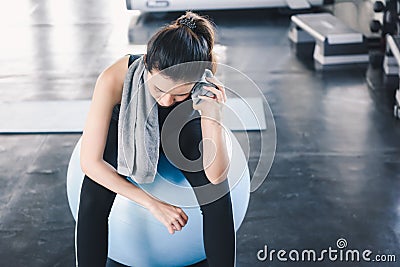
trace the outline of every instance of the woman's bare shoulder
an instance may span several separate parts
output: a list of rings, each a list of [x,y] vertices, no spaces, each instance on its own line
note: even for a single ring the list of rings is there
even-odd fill
[[[112,94],[117,96],[118,100],[118,102],[120,102],[122,94],[123,85],[124,81],[128,68],[129,55],[120,58],[110,65],[103,70],[99,76],[97,80],[97,82],[105,83],[109,85],[108,88],[113,91]]]

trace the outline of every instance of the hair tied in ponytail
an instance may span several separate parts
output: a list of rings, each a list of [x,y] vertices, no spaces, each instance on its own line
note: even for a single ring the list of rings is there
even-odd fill
[[[194,29],[196,28],[196,23],[191,19],[187,18],[183,18],[179,20],[179,24],[183,25],[193,30]]]
[[[211,68],[215,73],[215,59],[212,50],[214,45],[215,35],[215,30],[214,25],[208,17],[204,17],[190,11],[186,11],[186,13],[182,15],[168,25],[159,29],[151,38],[147,45],[147,51],[145,61],[147,70],[151,72],[154,70],[159,71],[166,70],[164,74],[175,81],[186,81],[193,80],[191,76],[195,75],[197,80],[204,72],[204,68]],[[166,69],[176,65],[193,61],[202,63],[197,64],[198,72],[191,68],[184,70],[178,67],[179,71],[167,71]]]

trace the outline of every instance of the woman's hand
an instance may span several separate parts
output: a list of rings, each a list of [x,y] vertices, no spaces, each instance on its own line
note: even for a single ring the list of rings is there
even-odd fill
[[[155,200],[148,208],[151,213],[152,213],[154,217],[166,226],[170,234],[174,234],[175,231],[180,231],[186,224],[188,220],[188,217],[182,209],[178,207],[169,204],[158,200]]]
[[[223,85],[214,77],[206,77],[207,81],[217,86],[217,88],[210,86],[204,86],[203,88],[211,92],[215,95],[212,97],[200,95],[198,97],[203,100],[197,104],[193,104],[193,109],[201,111],[201,116],[215,120],[220,123],[222,119],[222,111],[225,103],[227,99],[225,89]]]

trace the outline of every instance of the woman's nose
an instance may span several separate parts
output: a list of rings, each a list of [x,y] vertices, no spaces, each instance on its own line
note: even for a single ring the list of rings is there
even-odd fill
[[[169,106],[173,104],[174,102],[174,97],[169,94],[164,94],[164,95],[160,100],[160,105],[165,106]]]

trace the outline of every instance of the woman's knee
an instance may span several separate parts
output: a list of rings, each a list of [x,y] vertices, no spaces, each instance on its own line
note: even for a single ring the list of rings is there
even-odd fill
[[[206,199],[205,204],[200,205],[200,208],[203,214],[207,216],[209,213],[212,216],[232,218],[233,216],[232,207],[232,203],[228,180],[226,180],[218,185],[210,184],[212,183],[207,184],[207,191],[210,193],[206,195]]]
[[[200,209],[201,209],[203,216],[209,216],[207,215],[226,218],[232,218],[233,213],[232,209],[232,205],[230,193],[228,192],[222,196],[205,204],[200,205]]]
[[[94,217],[99,218],[99,216],[104,217],[108,217],[113,201],[115,197],[115,193],[100,185],[95,182],[90,178],[85,175],[85,177],[82,186],[80,198],[79,209],[79,213],[82,217],[83,214],[89,217]]]

